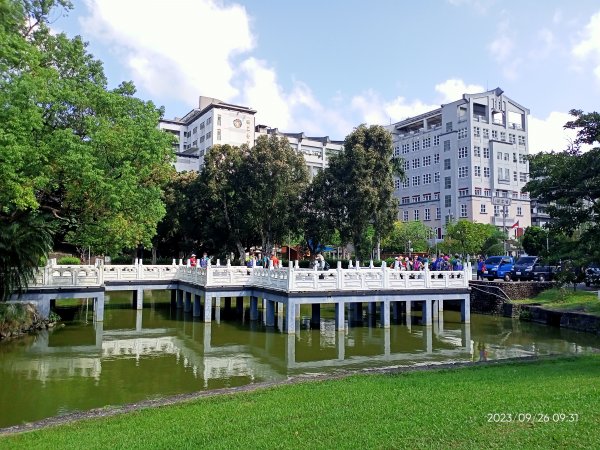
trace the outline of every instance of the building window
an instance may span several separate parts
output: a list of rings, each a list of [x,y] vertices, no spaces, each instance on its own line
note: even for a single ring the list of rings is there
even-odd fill
[[[432,165],[431,164],[431,156],[424,156],[423,159],[423,165],[424,167]]]
[[[436,208],[436,219],[439,220],[441,219],[441,208],[437,207],[439,208]]]
[[[519,193],[515,191],[513,191],[512,194],[512,198],[514,199],[518,199],[519,197]]]
[[[409,212],[407,211],[403,211],[403,221],[408,222],[409,218]]]
[[[517,163],[517,154],[515,153],[513,153],[513,163]]]
[[[492,139],[497,140],[498,138],[498,131],[496,130],[492,130]]]
[[[410,146],[407,142],[406,144],[402,144],[402,153],[405,154],[409,153],[409,150]]]
[[[529,194],[527,193],[522,193],[521,196],[522,199],[527,200],[529,199]]]
[[[413,142],[412,147],[412,151],[414,152],[420,150],[420,141],[417,140]]]
[[[439,192],[435,192],[434,195],[434,200],[439,200],[440,198],[440,194]]]
[[[419,210],[417,209],[416,208],[413,212],[413,216],[415,221],[418,221],[419,219]]]
[[[459,167],[459,178],[464,178],[468,177],[469,173],[469,167],[467,166],[463,166]]]
[[[404,171],[408,171],[409,170],[409,166],[410,164],[408,160],[404,160],[403,163],[403,167]]]
[[[450,140],[445,140],[444,143],[444,152],[450,151]]]
[[[491,168],[487,167],[482,168],[484,169],[484,176],[485,178],[489,178],[490,176],[490,169]]]
[[[424,185],[431,184],[432,177],[430,173],[423,175],[423,183]]]
[[[450,195],[445,195],[445,207],[448,208],[452,206],[452,196]]]
[[[193,134],[197,134],[197,127],[194,127],[193,130]]]
[[[481,167],[479,166],[474,166],[474,176],[476,177],[480,177],[481,175]]]
[[[434,164],[439,164],[440,160],[440,154],[434,154]]]
[[[451,132],[453,130],[453,126],[452,122],[447,122],[446,125],[446,132]]]
[[[475,188],[474,190],[474,194],[477,196],[481,196],[482,192],[481,188]]]
[[[206,123],[207,126],[211,124],[212,122],[212,117],[208,117],[210,118],[207,118]]]
[[[466,147],[460,147],[458,153],[458,158],[460,159],[467,158],[468,154],[468,148]]]
[[[393,156],[395,157],[399,157],[400,156],[400,152],[399,147],[395,147],[394,150]]]
[[[415,169],[420,168],[420,159],[418,158],[413,160],[412,161],[412,168]]]
[[[401,202],[401,204],[409,204],[410,202],[410,197],[402,197]]]
[[[459,197],[464,197],[469,195],[469,189],[467,188],[462,188],[460,189],[459,190]]]
[[[487,197],[491,197],[491,190],[489,189],[484,189],[484,196]]]
[[[523,208],[519,206],[515,209],[517,209],[517,216],[523,216],[522,209]]]
[[[481,131],[480,127],[474,127],[473,129],[474,133],[474,137],[480,137]]]
[[[447,176],[449,177],[445,177],[445,181],[444,186],[445,189],[451,189],[451,177]]]
[[[480,206],[480,213],[483,214],[487,214],[486,208],[486,204],[483,204],[483,202]]]
[[[423,195],[423,200],[426,201],[431,201],[431,197],[432,198],[430,193],[428,193]]]
[[[424,220],[426,221],[430,221],[431,219],[430,210],[431,209],[428,208],[424,209]]]
[[[420,184],[420,176],[413,176],[412,179],[412,186],[419,186]]]
[[[416,195],[412,197],[412,201],[413,203],[417,203],[420,202],[420,195]]]
[[[510,159],[510,155],[507,151],[505,154],[504,152],[504,161],[509,161]]]
[[[503,155],[502,152],[498,152],[497,155],[497,160],[502,160]]]
[[[480,157],[481,155],[481,150],[479,146],[474,146],[474,156],[476,157]]]
[[[400,179],[395,179],[394,182],[394,187],[396,190],[400,189],[401,185],[401,183]]]
[[[484,128],[483,131],[483,138],[485,139],[489,139],[489,129]]]
[[[409,188],[410,186],[410,181],[407,176],[407,178],[404,181],[403,179],[402,186],[404,188]]]
[[[198,142],[197,140],[194,140],[192,144],[193,147],[196,147]]]
[[[210,131],[206,133],[206,140],[210,139],[212,135],[212,132]]]
[[[200,143],[203,143],[205,140],[205,136],[201,136],[200,139]]]
[[[434,183],[436,183],[440,181],[440,172],[434,172]]]
[[[494,205],[494,216],[499,217],[500,215],[500,206],[498,205]]]
[[[440,141],[440,137],[438,136],[434,136],[433,139],[433,145],[435,146],[439,146]]]
[[[423,139],[423,149],[432,147],[431,146],[431,138],[427,138]]]
[[[521,172],[519,174],[519,181],[522,182],[527,182],[527,173]]]
[[[506,141],[506,133],[504,132],[500,132],[500,140],[504,142]]]
[[[467,128],[462,128],[458,130],[458,139],[463,139],[467,138]]]
[[[464,218],[467,217],[467,205],[463,204],[461,204],[460,207],[460,217]]]
[[[217,118],[217,126],[221,126],[221,115],[218,115]]]
[[[513,181],[515,181],[516,182],[518,178],[517,173],[517,171],[514,171],[513,174]]]
[[[484,158],[488,158],[489,160],[490,156],[490,152],[489,148],[484,148],[483,151],[483,156]]]
[[[516,136],[515,134],[509,133],[509,141],[511,144],[515,144],[516,142]]]
[[[221,130],[219,129],[217,129],[217,140],[220,141],[221,139]]]
[[[444,170],[450,170],[451,168],[451,160],[449,159],[445,159],[444,162]]]
[[[525,136],[518,136],[518,144],[524,146],[526,142],[525,140]]]
[[[525,155],[521,154],[519,154],[519,163],[521,164],[525,164],[526,162],[526,160]]]

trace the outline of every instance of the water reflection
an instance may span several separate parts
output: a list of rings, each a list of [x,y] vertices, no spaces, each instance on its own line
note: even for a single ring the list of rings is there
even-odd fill
[[[284,314],[278,310],[274,327],[266,327],[264,321],[250,321],[248,303],[225,301],[213,310],[214,322],[206,323],[179,309],[170,309],[170,293],[155,291],[144,299],[144,310],[131,309],[130,293],[111,293],[105,308],[105,322],[93,323],[93,311],[82,302],[76,307],[60,308],[58,313],[71,319],[65,327],[0,345],[1,363],[0,403],[15,405],[0,412],[0,427],[72,411],[138,401],[150,398],[207,389],[241,385],[259,381],[284,379],[289,376],[363,368],[427,364],[454,361],[478,361],[539,354],[592,352],[600,348],[600,340],[595,336],[497,317],[473,315],[471,324],[460,323],[460,312],[445,311],[430,327],[421,326],[418,312],[407,318],[396,314],[391,328],[382,329],[372,315],[355,312],[351,325],[340,331],[335,330],[334,308],[321,307],[318,322],[310,305],[299,310],[295,334],[283,334]]]

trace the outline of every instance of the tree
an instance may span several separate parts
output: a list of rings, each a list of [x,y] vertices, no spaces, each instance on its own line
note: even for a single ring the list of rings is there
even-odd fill
[[[305,240],[311,254],[316,254],[323,245],[330,244],[337,238],[339,239],[339,232],[336,236],[335,224],[335,220],[332,216],[333,211],[330,192],[330,187],[327,175],[327,171],[320,171],[315,176],[303,194],[301,214]]]
[[[248,182],[247,187],[244,191],[244,197],[250,211],[246,216],[251,228],[260,236],[262,249],[267,254],[271,252],[274,244],[282,242],[290,233],[294,234],[302,229],[301,222],[302,195],[309,184],[308,172],[304,158],[301,154],[294,151],[286,139],[273,136],[259,136],[254,147],[249,151],[245,160],[241,179]]]
[[[0,159],[0,233],[7,233],[16,224],[28,226],[23,217],[34,217],[55,232],[55,240],[80,248],[92,247],[95,252],[113,253],[142,244],[148,245],[165,210],[161,198],[161,189],[172,169],[171,137],[156,128],[163,111],[134,97],[135,89],[132,83],[126,82],[114,89],[108,89],[101,62],[87,52],[85,43],[78,37],[70,39],[63,34],[53,35],[48,28],[48,18],[55,7],[70,9],[70,2],[63,0],[10,1],[2,0],[0,4]]]
[[[385,250],[395,252],[407,252],[409,243],[414,252],[426,252],[429,246],[428,240],[432,234],[432,229],[419,221],[404,222],[400,221],[395,221],[392,229],[388,235],[382,241],[382,245]]]
[[[526,229],[523,236],[522,243],[523,248],[527,254],[532,255],[542,255],[546,251],[548,243],[548,238],[549,234],[547,230],[537,226],[531,226]]]
[[[399,158],[393,158],[392,138],[390,133],[380,126],[367,126],[363,124],[359,126],[345,139],[343,152],[330,158],[330,166],[326,170],[326,184],[331,200],[331,216],[334,220],[335,228],[339,230],[342,240],[353,243],[357,257],[364,260],[371,251],[365,234],[369,226],[373,226],[377,241],[391,229],[396,218],[398,208],[397,201],[393,196],[393,175],[404,177]]]
[[[484,252],[484,245],[488,239],[494,236],[497,230],[493,225],[487,224],[475,223],[463,219],[447,224],[446,229],[445,244],[447,252],[454,253],[460,253],[463,255],[476,255]]]
[[[563,233],[567,236],[573,236],[575,232],[579,233],[579,239],[571,245],[571,251],[576,251],[583,259],[600,261],[600,248],[596,244],[600,238],[600,224],[598,220],[600,212],[600,150],[597,146],[586,152],[580,152],[580,144],[597,145],[600,141],[600,115],[596,112],[584,114],[581,110],[571,110],[571,114],[576,119],[569,122],[564,127],[578,130],[574,147],[565,151],[556,153],[540,153],[530,157],[530,173],[531,179],[524,188],[531,196],[548,205],[546,209],[551,219],[548,225],[551,235],[559,235]]]

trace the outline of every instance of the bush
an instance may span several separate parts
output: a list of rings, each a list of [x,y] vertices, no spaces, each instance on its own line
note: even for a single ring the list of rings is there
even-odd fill
[[[76,257],[72,256],[66,256],[58,259],[57,262],[58,265],[80,265],[81,263],[80,259]]]

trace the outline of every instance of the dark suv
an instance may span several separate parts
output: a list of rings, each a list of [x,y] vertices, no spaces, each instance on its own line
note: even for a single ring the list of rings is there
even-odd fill
[[[556,267],[547,265],[542,261],[541,257],[535,256],[523,256],[518,259],[516,263],[515,263],[511,272],[511,278],[514,280],[527,280],[548,281],[552,280],[556,271]]]

